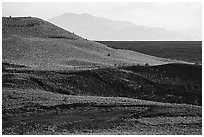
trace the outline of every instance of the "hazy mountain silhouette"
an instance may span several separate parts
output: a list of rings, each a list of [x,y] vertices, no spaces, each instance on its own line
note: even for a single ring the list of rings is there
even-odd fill
[[[116,21],[110,20],[105,18],[97,17],[87,14],[78,14],[66,13],[62,15],[57,17],[51,18],[49,21],[59,26],[76,33],[83,37],[93,40],[199,40],[199,37],[196,35],[190,35],[186,33],[182,34],[177,32],[171,31],[156,27],[148,27],[140,25],[137,25],[133,23],[126,21]]]
[[[195,28],[181,29],[177,29],[173,31],[178,32],[180,32],[193,36],[198,39],[201,40],[202,40],[202,27],[193,27]]]

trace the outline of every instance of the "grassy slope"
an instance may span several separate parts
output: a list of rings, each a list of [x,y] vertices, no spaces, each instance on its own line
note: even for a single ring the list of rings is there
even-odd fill
[[[60,28],[50,23],[40,19],[36,18],[29,17],[19,18],[6,18],[2,17],[2,36],[3,34],[2,49],[3,56],[4,61],[31,66],[35,68],[48,69],[60,69],[73,68],[73,66],[82,66],[86,67],[103,66],[112,66],[116,64],[121,65],[133,64],[136,63],[143,64],[147,63],[152,64],[161,64],[171,62],[171,61],[164,59],[153,57],[143,54],[136,52],[124,50],[118,50],[110,48],[102,44],[86,40],[74,34]]]
[[[202,41],[97,41],[100,43],[105,44],[108,46],[112,48],[119,49],[126,49],[135,51],[143,53],[154,56],[172,59],[183,60],[183,61],[194,62],[202,63]]]

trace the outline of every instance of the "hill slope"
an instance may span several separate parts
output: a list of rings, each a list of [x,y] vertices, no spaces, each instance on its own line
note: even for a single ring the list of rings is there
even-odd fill
[[[36,18],[29,17],[9,18],[3,17],[2,24],[3,40],[2,44],[3,54],[3,60],[9,62],[18,63],[26,65],[37,68],[48,69],[62,69],[73,68],[74,66],[79,67],[109,66],[112,65],[131,64],[136,63],[143,64],[147,63],[152,64],[161,64],[169,62],[169,60],[154,57],[143,54],[136,52],[125,50],[118,50],[110,48],[105,45],[95,42],[89,41],[78,36],[54,25],[46,21]]]
[[[3,65],[5,73],[3,73],[3,87],[11,88],[14,89],[19,88],[38,89],[42,89],[51,92],[70,95],[83,95],[102,96],[111,97],[109,96],[120,97],[125,97],[157,101],[175,103],[184,103],[198,105],[202,105],[202,76],[200,75],[202,72],[202,67],[193,65],[181,64],[170,64],[155,66],[136,66],[116,68],[106,68],[90,70],[82,71],[36,71],[23,69],[23,66],[18,66],[10,64],[4,63]]]

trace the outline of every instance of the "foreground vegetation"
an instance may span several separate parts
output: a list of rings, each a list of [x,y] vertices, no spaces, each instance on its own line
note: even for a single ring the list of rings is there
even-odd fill
[[[15,67],[8,64],[3,64],[5,72],[3,74],[3,87],[14,88],[38,88],[46,91],[51,92],[69,95],[85,95],[113,97],[127,97],[147,100],[156,101],[176,103],[184,103],[198,105],[202,105],[202,74],[201,76],[202,70],[201,66],[190,65],[182,64],[171,64],[156,66],[138,66],[126,67],[112,68],[114,67],[107,68],[103,68],[91,70],[79,71],[46,71],[23,69],[20,66],[17,70]]]
[[[137,100],[136,99],[108,97],[82,96],[70,96],[55,94],[57,93],[51,94],[47,92],[39,90],[24,90],[20,89],[14,90],[8,90],[4,89],[3,92],[4,97],[3,104],[3,134],[201,134],[202,120],[201,107],[188,105],[181,105],[160,103]],[[5,106],[9,100],[9,103],[13,102],[13,106]]]
[[[157,66],[141,66],[106,68],[82,71],[39,71],[30,69],[25,66],[6,63],[3,63],[3,68],[2,115],[2,128],[3,134],[201,134],[202,127],[201,86],[201,66],[188,65],[182,64],[173,64]]]

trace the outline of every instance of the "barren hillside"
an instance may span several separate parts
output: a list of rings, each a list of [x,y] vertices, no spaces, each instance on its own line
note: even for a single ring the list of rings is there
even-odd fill
[[[16,64],[21,64],[29,66],[34,68],[49,69],[69,69],[81,67],[88,68],[86,67],[107,66],[121,65],[140,64],[144,64],[146,63],[154,65],[157,64],[162,64],[170,62],[169,60],[154,57],[143,54],[136,52],[125,50],[119,50],[110,48],[105,45],[95,42],[87,40],[67,31],[48,22],[41,19],[30,17],[25,17],[9,18],[3,17],[3,23],[2,27],[3,39],[2,46],[3,52],[3,60],[6,62],[12,62]]]

